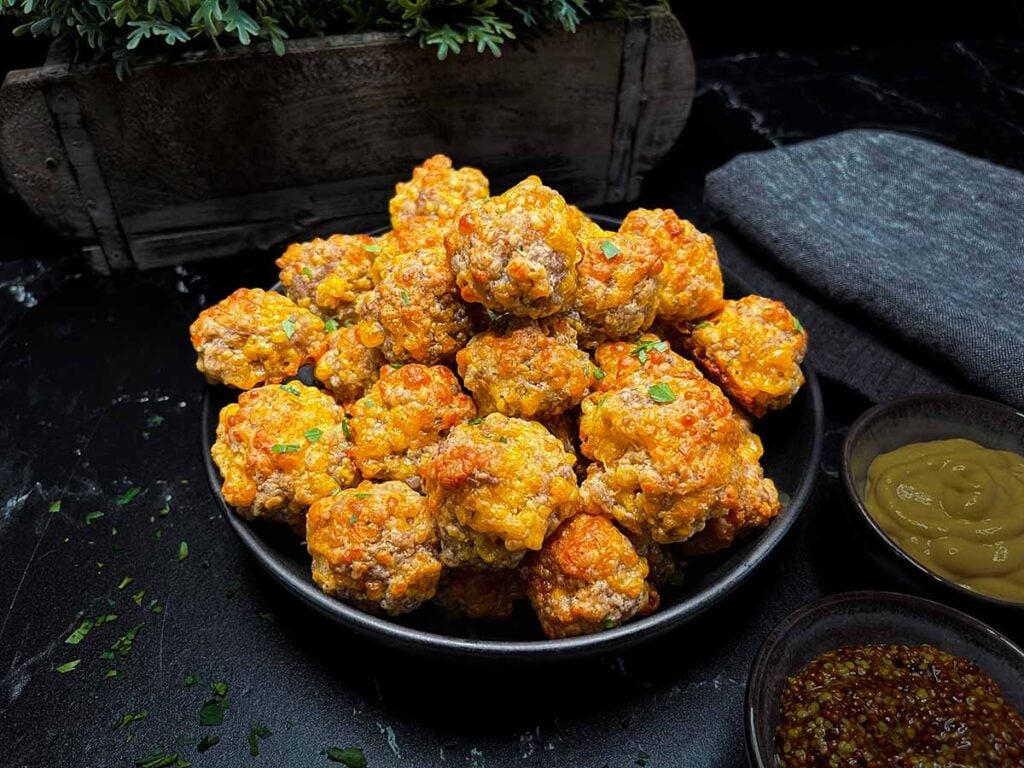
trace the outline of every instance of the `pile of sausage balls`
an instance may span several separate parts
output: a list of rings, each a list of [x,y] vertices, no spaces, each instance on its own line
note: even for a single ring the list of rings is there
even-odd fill
[[[789,403],[801,385],[807,334],[782,303],[755,296],[726,301],[713,240],[670,210],[634,210],[616,231],[603,230],[534,175],[494,197],[484,174],[437,155],[415,169],[390,202],[392,230],[381,236],[341,235],[291,245],[277,261],[283,293],[243,288],[201,313],[189,331],[207,380],[242,390],[238,400],[222,409],[212,455],[223,477],[223,497],[243,518],[279,520],[305,539],[312,562],[312,578],[323,591],[365,610],[397,616],[431,601],[453,613],[474,618],[505,618],[520,599],[528,599],[547,638],[600,632],[658,608],[658,587],[672,578],[678,559],[719,551],[744,534],[767,525],[781,508],[777,491],[758,463],[763,449],[750,421]],[[320,386],[308,386],[293,377],[308,364]]]

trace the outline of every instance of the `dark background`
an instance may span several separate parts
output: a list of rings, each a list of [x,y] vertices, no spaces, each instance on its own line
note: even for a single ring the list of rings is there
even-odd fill
[[[935,4],[886,2],[834,3],[789,3],[755,4],[670,2],[691,40],[698,61],[749,53],[793,52],[861,48],[887,48],[941,41],[991,41],[1024,39],[1024,0],[1003,0],[941,10]],[[8,186],[0,168],[0,261],[24,258],[44,250],[53,253],[70,253],[70,245],[58,238],[34,218]],[[0,77],[11,69],[37,66],[45,59],[47,41],[12,37],[9,33],[15,22],[0,18]],[[695,129],[692,124],[680,139],[683,144]],[[926,73],[930,63],[922,57],[922,73]]]

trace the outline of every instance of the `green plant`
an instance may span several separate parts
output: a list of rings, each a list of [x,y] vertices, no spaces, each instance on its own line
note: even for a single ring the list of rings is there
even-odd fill
[[[129,72],[133,57],[140,50],[154,51],[166,46],[216,47],[268,42],[276,53],[283,54],[289,37],[368,31],[401,31],[424,47],[433,47],[439,60],[460,52],[465,46],[500,57],[504,42],[560,28],[573,33],[585,17],[623,13],[628,0],[377,0],[0,0],[0,14],[16,17],[21,22],[13,33],[75,39],[80,52],[114,60],[119,78]]]

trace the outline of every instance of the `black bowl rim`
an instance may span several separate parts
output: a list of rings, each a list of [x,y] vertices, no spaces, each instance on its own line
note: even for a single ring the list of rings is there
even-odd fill
[[[205,388],[202,411],[202,442],[205,466],[210,488],[225,520],[264,569],[285,589],[326,617],[364,636],[391,646],[419,652],[433,652],[468,660],[496,659],[533,662],[568,659],[614,652],[659,636],[694,619],[727,597],[764,562],[792,527],[813,491],[823,448],[824,430],[824,410],[818,378],[805,360],[801,367],[805,378],[803,390],[810,399],[814,425],[810,458],[790,503],[766,529],[757,534],[756,543],[728,577],[664,610],[599,633],[568,638],[527,641],[505,641],[458,638],[406,627],[361,611],[323,593],[308,579],[299,579],[277,564],[257,535],[227,505],[220,492],[221,479],[207,446],[212,445],[210,409],[210,385]],[[726,283],[749,293],[751,289],[744,280],[723,265],[721,269]],[[590,214],[592,220],[618,228],[622,220],[598,214]],[[373,235],[385,232],[387,227],[370,231]]]
[[[909,403],[955,403],[967,401],[991,410],[1002,411],[1017,418],[1024,418],[1024,413],[1006,404],[976,396],[952,393],[918,393],[874,406],[861,414],[849,429],[843,443],[841,455],[841,474],[844,488],[861,518],[899,562],[943,588],[948,589],[968,599],[997,608],[1019,611],[1024,608],[1024,602],[1016,602],[990,596],[968,589],[931,570],[913,558],[881,528],[867,510],[860,490],[854,480],[850,466],[850,460],[855,444],[870,425],[893,410],[897,410]]]
[[[1024,666],[1024,650],[1000,632],[971,615],[934,600],[914,595],[888,591],[861,590],[833,594],[797,608],[778,623],[768,634],[756,653],[751,665],[745,692],[744,709],[745,739],[749,762],[756,768],[777,768],[778,762],[773,743],[764,747],[770,751],[771,763],[766,763],[762,756],[761,744],[757,740],[757,725],[766,713],[756,710],[753,702],[754,690],[762,686],[769,657],[776,648],[785,643],[793,627],[811,616],[818,618],[829,614],[837,605],[860,602],[886,602],[899,604],[907,608],[924,607],[966,624],[976,633],[987,636],[1006,650],[1008,656],[1015,656]]]

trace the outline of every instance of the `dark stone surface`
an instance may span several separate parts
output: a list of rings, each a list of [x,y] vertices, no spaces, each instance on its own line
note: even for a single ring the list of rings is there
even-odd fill
[[[753,654],[769,629],[794,608],[824,593],[895,585],[872,567],[852,539],[837,474],[838,451],[846,427],[867,404],[836,382],[823,381],[828,423],[817,491],[794,530],[752,582],[697,624],[621,656],[565,665],[512,669],[460,666],[390,653],[341,631],[296,605],[261,572],[221,521],[203,473],[199,436],[202,379],[195,371],[186,327],[199,309],[241,285],[266,285],[275,279],[270,255],[263,255],[106,279],[94,277],[58,248],[25,247],[0,266],[0,345],[5,363],[0,398],[6,407],[0,430],[6,454],[0,466],[0,726],[5,766],[127,766],[160,748],[179,752],[197,766],[329,766],[320,751],[329,746],[364,748],[371,766],[742,766],[742,693]],[[707,224],[699,202],[704,173],[737,153],[853,127],[884,127],[910,131],[1018,168],[1024,166],[1024,97],[1018,73],[1024,70],[1024,44],[968,43],[798,55],[774,54],[702,61],[694,115],[679,145],[651,178],[641,203],[668,206]],[[220,727],[200,727],[199,714],[213,680],[228,681],[230,706]],[[64,643],[82,613],[119,615],[74,645]],[[122,633],[141,623],[131,655],[108,661],[98,658]],[[254,760],[247,751],[249,729],[262,724],[272,731]],[[192,745],[174,745],[214,732],[222,741],[203,755]],[[111,727],[121,714],[144,709],[148,718],[115,731]],[[80,658],[78,669],[61,675],[54,665]],[[115,500],[132,487],[142,491],[124,506]],[[185,688],[186,674],[200,674],[203,684]],[[189,544],[189,558],[177,561],[181,541]],[[1006,629],[1012,618],[984,616]],[[1019,623],[1010,634],[1024,642]],[[145,589],[141,607],[131,597]],[[155,598],[163,612],[146,608]]]

